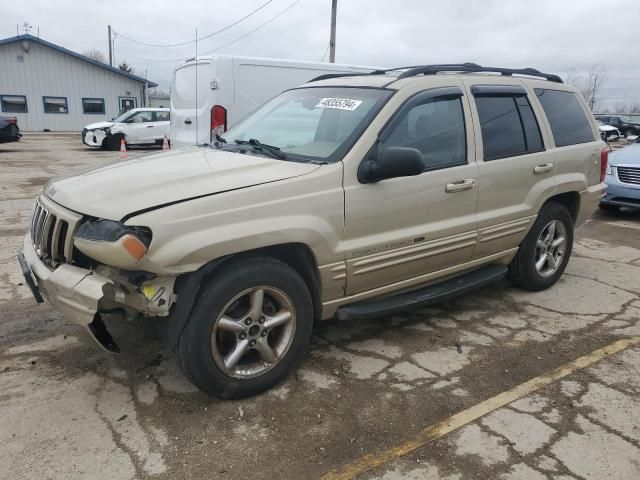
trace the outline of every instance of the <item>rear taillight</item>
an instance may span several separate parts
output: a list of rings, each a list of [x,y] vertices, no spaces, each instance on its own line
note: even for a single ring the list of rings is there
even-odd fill
[[[17,118],[15,117],[8,117],[10,118],[5,118],[6,122],[9,124],[17,125]]]
[[[604,182],[606,176],[607,170],[609,152],[608,148],[601,150],[600,161],[600,182]]]
[[[211,110],[211,136],[210,140],[213,141],[215,138],[216,134],[220,135],[227,130],[227,112],[225,108],[219,105],[214,105]]]

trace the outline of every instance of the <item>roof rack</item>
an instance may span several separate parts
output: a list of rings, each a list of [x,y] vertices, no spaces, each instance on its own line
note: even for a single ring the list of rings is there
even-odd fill
[[[523,75],[543,78],[550,81],[558,83],[563,83],[563,81],[558,75],[545,73],[533,68],[512,69],[497,67],[483,67],[479,65],[470,63],[455,65],[428,65],[411,68],[399,75],[398,79],[410,77],[422,74],[425,75],[433,75],[442,72],[453,72],[476,73],[484,72],[487,73],[499,73],[506,76],[519,75]]]
[[[375,75],[380,75],[399,70],[406,70],[397,77],[398,80],[419,75],[434,75],[443,72],[484,73],[498,73],[505,76],[520,75],[543,78],[550,81],[558,83],[563,83],[563,81],[558,75],[545,73],[533,68],[513,69],[497,67],[484,67],[477,64],[468,62],[460,64],[444,64],[403,67],[381,70],[376,70],[366,73],[359,72],[355,73],[345,73],[325,74],[317,77],[309,81],[310,82],[329,79],[354,76]]]

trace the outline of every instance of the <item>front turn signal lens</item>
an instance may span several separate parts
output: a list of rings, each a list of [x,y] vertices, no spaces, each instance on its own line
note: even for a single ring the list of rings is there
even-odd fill
[[[147,252],[147,246],[139,239],[135,236],[131,234],[126,234],[122,239],[122,245],[129,254],[134,258],[139,261],[144,257]]]

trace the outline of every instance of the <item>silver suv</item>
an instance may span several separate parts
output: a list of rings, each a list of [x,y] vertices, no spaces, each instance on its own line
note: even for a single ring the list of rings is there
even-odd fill
[[[26,279],[38,301],[45,297],[71,320],[86,327],[105,349],[119,350],[100,313],[119,311],[129,320],[152,315],[166,327],[166,337],[187,377],[207,394],[236,399],[263,391],[284,378],[306,353],[314,321],[325,319],[366,319],[449,298],[507,276],[519,287],[534,291],[551,287],[565,270],[572,248],[574,228],[591,215],[604,195],[607,150],[588,107],[577,92],[557,77],[531,69],[516,70],[464,64],[415,67],[354,75],[327,75],[278,95],[209,146],[152,155],[50,182],[37,200],[31,228],[19,260]]]

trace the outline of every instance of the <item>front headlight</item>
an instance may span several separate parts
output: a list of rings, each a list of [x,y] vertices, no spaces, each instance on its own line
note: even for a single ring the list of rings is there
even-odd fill
[[[79,227],[74,235],[74,244],[79,250],[90,258],[106,265],[122,268],[133,268],[146,254],[152,238],[151,230],[146,227],[128,226],[116,221],[96,219],[84,221]]]

